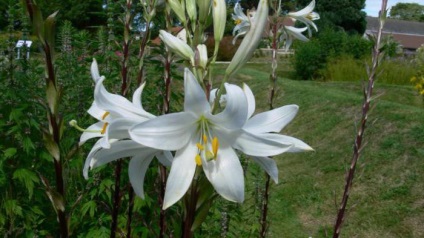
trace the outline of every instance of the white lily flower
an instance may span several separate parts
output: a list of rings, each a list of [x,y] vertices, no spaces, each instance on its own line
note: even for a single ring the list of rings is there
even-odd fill
[[[234,8],[234,13],[232,14],[232,18],[234,21],[236,25],[233,30],[233,35],[236,35],[231,43],[235,44],[236,40],[241,36],[245,35],[249,30],[253,20],[254,20],[255,11],[249,11],[248,14],[250,16],[246,16],[243,11],[240,4],[237,2]]]
[[[302,9],[296,12],[291,12],[286,15],[305,24],[308,30],[309,36],[311,36],[312,31],[311,33],[310,26],[311,26],[317,31],[319,30],[313,21],[316,20],[320,19],[320,17],[318,13],[314,12],[313,11],[315,7],[315,0],[312,0],[309,5]]]
[[[195,174],[196,166],[201,166],[206,176],[219,194],[226,199],[231,201],[240,202],[244,201],[244,181],[243,170],[234,148],[249,155],[262,157],[273,156],[287,151],[293,144],[283,145],[274,137],[266,135],[256,135],[248,130],[243,130],[248,119],[249,107],[247,97],[240,87],[230,84],[225,84],[226,93],[226,108],[220,113],[213,115],[211,105],[205,97],[205,93],[194,76],[189,70],[185,69],[184,81],[185,99],[183,112],[167,114],[137,125],[130,129],[131,139],[146,146],[162,150],[176,150],[167,183],[163,208],[165,209],[177,202],[188,190]],[[255,119],[248,125],[249,129],[256,123]]]
[[[298,110],[298,105],[287,105],[265,112],[252,116],[255,110],[255,100],[254,95],[249,87],[244,83],[243,88],[248,102],[248,119],[246,123],[242,128],[245,133],[254,135],[263,140],[270,140],[280,144],[280,145],[288,150],[284,151],[293,153],[295,152],[314,151],[311,147],[302,141],[296,138],[279,134],[278,134],[289,122],[293,120]],[[275,161],[265,156],[260,156],[255,152],[255,148],[243,148],[243,137],[239,137],[235,142],[234,148],[240,149],[245,153],[252,156],[253,160],[260,165],[260,167],[266,171],[274,181],[276,183],[278,183],[278,170]]]
[[[85,162],[83,173],[85,178],[88,179],[88,170],[121,158],[130,157],[132,158],[129,164],[129,174],[130,180],[137,195],[144,198],[143,186],[144,176],[148,166],[154,157],[158,158],[160,162],[166,166],[170,166],[172,160],[172,156],[169,151],[162,151],[146,147],[130,140],[128,129],[134,125],[156,117],[144,110],[141,101],[141,97],[144,84],[139,87],[134,93],[132,102],[119,95],[109,93],[103,85],[105,77],[100,75],[98,69],[97,63],[94,59],[91,68],[91,74],[93,79],[96,83],[94,94],[94,102],[88,111],[88,113],[100,121],[85,129],[80,139],[80,145],[92,138],[100,137],[91,150]]]
[[[297,39],[306,42],[310,40],[305,36],[301,33],[309,29],[306,27],[302,28],[298,28],[290,26],[285,26],[279,30],[282,31],[279,40],[280,43],[284,44],[284,49],[287,51],[290,47],[294,39]]]

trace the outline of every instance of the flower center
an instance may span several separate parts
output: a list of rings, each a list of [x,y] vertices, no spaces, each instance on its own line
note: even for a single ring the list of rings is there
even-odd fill
[[[240,19],[238,19],[233,22],[237,25],[238,25],[243,21]]]
[[[203,116],[201,116],[201,117],[198,122],[199,122],[199,129],[200,133],[199,137],[199,141],[196,145],[198,152],[195,157],[195,161],[198,166],[202,166],[202,158],[207,161],[216,160],[219,146],[219,141],[217,137],[212,135],[210,129],[210,124],[208,120]]]

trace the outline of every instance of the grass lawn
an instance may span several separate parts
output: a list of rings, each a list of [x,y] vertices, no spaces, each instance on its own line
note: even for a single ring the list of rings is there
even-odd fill
[[[279,169],[279,184],[271,186],[269,219],[270,223],[270,237],[330,237],[345,183],[344,175],[349,166],[352,153],[352,147],[358,121],[360,117],[362,101],[362,86],[360,82],[333,82],[295,81],[280,77],[278,81],[279,94],[275,102],[276,107],[288,104],[296,104],[300,106],[299,113],[293,122],[282,132],[303,140],[314,148],[316,152],[293,154],[284,154],[276,158]],[[348,211],[342,237],[424,237],[424,105],[422,100],[410,86],[382,85],[377,82],[374,95],[381,95],[371,103],[375,106],[369,115],[363,151],[359,161],[352,191],[348,205]],[[240,71],[233,82],[245,82],[253,89],[257,102],[257,110],[267,110],[270,66],[250,64]]]

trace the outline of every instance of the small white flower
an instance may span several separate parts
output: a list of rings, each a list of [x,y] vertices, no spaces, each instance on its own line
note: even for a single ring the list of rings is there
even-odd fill
[[[317,31],[319,30],[313,21],[316,20],[320,19],[320,17],[318,13],[314,12],[313,11],[315,7],[315,0],[312,0],[309,5],[302,9],[296,12],[291,12],[286,15],[305,24],[308,30],[309,35],[310,37],[312,33],[310,28],[311,26]]]

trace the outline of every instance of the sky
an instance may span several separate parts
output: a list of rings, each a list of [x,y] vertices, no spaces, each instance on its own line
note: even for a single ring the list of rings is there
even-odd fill
[[[364,9],[368,16],[378,16],[378,13],[381,7],[381,0],[366,0],[366,5],[365,9]],[[390,9],[390,8],[398,3],[417,3],[421,5],[424,5],[424,0],[388,0],[388,7],[386,8]]]

